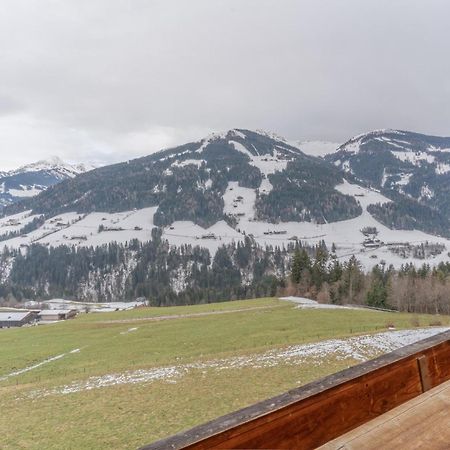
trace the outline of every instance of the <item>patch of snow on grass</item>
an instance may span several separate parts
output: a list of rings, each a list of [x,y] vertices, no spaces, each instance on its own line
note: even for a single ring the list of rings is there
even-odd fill
[[[65,353],[51,357],[40,362],[34,365],[30,366],[24,368],[10,373],[1,377],[0,376],[0,381],[4,381],[12,377],[14,377],[33,370],[38,368],[49,363],[56,361],[63,358],[69,354],[72,354],[80,352],[80,348],[78,348],[66,353]]]
[[[52,395],[63,395],[101,388],[119,385],[145,383],[156,381],[175,381],[175,379],[189,374],[192,370],[222,370],[248,368],[263,368],[274,367],[281,364],[295,365],[304,364],[320,365],[326,364],[329,358],[334,358],[338,360],[364,361],[449,330],[446,326],[429,328],[383,332],[372,335],[366,335],[340,339],[331,339],[309,344],[295,345],[282,349],[271,350],[263,353],[174,366],[138,370],[92,377],[63,386],[47,390],[38,390],[30,392],[28,397],[37,398]]]
[[[301,297],[288,296],[290,297],[281,297],[278,299],[292,302],[298,304],[297,308],[303,309],[307,308],[316,309],[362,309],[357,307],[328,304],[320,303],[314,300],[309,299]]]
[[[132,327],[134,328],[129,328],[129,329],[120,333],[121,335],[125,335],[138,330],[138,327]]]

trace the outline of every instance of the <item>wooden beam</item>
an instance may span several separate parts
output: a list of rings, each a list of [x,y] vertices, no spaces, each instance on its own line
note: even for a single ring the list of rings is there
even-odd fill
[[[193,450],[218,449],[293,449],[313,449],[359,426],[420,395],[425,391],[450,379],[450,332],[445,332],[409,346],[275,397],[227,415],[208,423],[142,448],[142,450],[185,449]]]
[[[429,371],[428,366],[428,359],[426,355],[422,355],[417,358],[417,360],[422,388],[422,392],[425,392],[431,389],[431,383]]]

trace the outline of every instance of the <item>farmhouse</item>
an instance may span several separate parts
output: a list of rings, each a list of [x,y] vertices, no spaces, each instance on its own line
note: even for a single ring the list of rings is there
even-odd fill
[[[42,321],[54,321],[65,320],[70,319],[76,316],[77,311],[74,309],[56,309],[54,310],[42,310],[39,314],[39,319]]]
[[[19,312],[0,312],[0,328],[20,327],[28,323],[32,322],[35,318],[35,314],[30,311],[21,311]]]

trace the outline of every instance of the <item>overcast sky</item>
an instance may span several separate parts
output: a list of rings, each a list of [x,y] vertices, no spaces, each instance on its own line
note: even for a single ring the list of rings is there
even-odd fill
[[[236,127],[271,130],[290,139],[317,139],[341,142],[356,134],[376,128],[398,128],[450,136],[450,2],[446,0],[81,0],[0,0],[0,169],[6,169],[53,155],[72,161],[113,162],[151,153],[161,148],[198,139],[211,132]]]

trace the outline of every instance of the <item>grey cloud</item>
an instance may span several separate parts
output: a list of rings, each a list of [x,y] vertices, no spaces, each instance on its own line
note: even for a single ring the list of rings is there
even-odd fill
[[[203,133],[234,127],[265,128],[291,138],[317,138],[341,141],[355,134],[375,128],[394,127],[439,134],[450,134],[450,61],[447,57],[450,37],[447,21],[450,4],[443,0],[192,0],[69,0],[63,1],[3,0],[0,9],[0,86],[5,95],[4,107],[0,96],[0,153],[12,149],[26,159],[52,152],[70,159],[87,158],[113,161],[155,151],[158,145],[170,145],[201,137]]]

